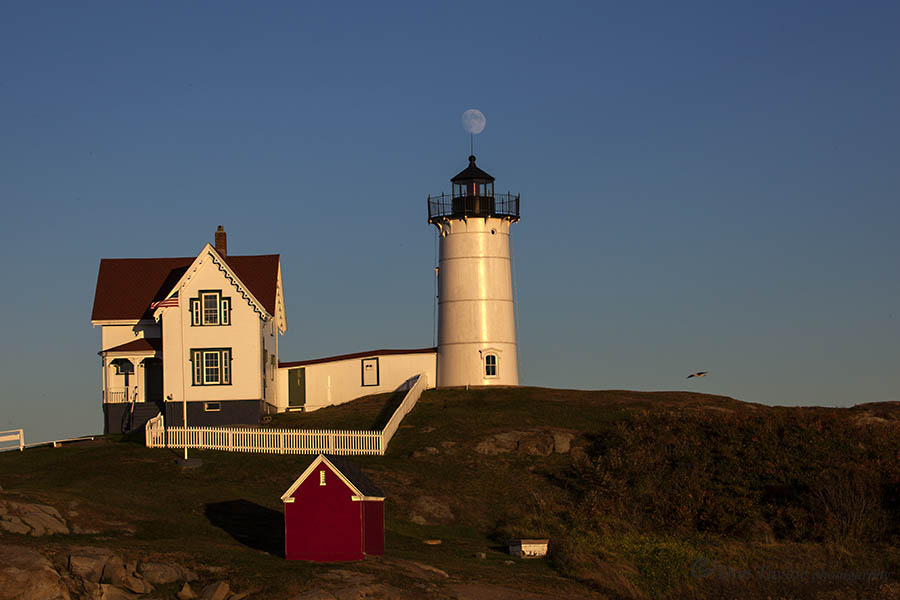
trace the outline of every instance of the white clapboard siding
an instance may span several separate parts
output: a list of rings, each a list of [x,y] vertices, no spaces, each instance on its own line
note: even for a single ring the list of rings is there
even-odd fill
[[[147,448],[176,448],[205,449],[236,452],[249,452],[283,454],[382,455],[403,418],[415,405],[427,383],[425,375],[421,374],[409,380],[409,390],[383,431],[345,430],[308,430],[243,427],[165,427],[162,415],[158,415],[147,422],[145,431]]]

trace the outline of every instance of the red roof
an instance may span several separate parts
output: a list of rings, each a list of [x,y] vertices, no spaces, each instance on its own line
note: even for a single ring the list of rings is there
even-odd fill
[[[141,338],[101,351],[104,352],[120,352],[127,351],[131,352],[142,351],[149,351],[160,352],[162,349],[162,342],[160,338]]]
[[[407,354],[436,353],[438,348],[433,347],[429,348],[413,349],[382,349],[364,352],[334,356],[325,358],[313,359],[302,361],[285,362],[279,361],[279,368],[304,366],[329,362],[358,358],[381,356]]]
[[[134,320],[152,318],[151,302],[163,300],[195,259],[194,257],[173,258],[101,259],[91,320]],[[279,254],[251,256],[230,256],[225,260],[244,284],[271,315],[275,315]]]

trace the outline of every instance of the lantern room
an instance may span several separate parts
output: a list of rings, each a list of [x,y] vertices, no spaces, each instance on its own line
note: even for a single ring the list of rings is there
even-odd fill
[[[506,217],[518,220],[518,208],[519,196],[507,193],[494,196],[494,177],[479,168],[474,155],[469,155],[468,160],[470,165],[451,179],[452,190],[450,195],[428,196],[429,221],[434,223],[439,219],[477,217]]]
[[[475,164],[476,158],[473,154],[468,157],[469,162],[469,166],[451,179],[453,196],[455,198],[478,197],[493,198],[493,186],[494,178],[490,175],[479,168]]]

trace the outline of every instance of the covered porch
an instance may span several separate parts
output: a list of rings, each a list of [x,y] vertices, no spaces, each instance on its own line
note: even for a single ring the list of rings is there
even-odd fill
[[[100,352],[103,369],[103,402],[107,404],[141,402],[162,402],[162,347],[160,338],[142,338]]]

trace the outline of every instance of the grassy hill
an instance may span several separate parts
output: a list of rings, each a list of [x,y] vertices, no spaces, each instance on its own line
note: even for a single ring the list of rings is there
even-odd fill
[[[284,597],[326,580],[329,572],[357,572],[412,592],[412,597],[504,597],[499,590],[516,589],[546,597],[668,598],[771,597],[813,598],[900,597],[900,497],[900,405],[887,403],[845,409],[768,407],[715,396],[678,392],[585,391],[517,388],[427,391],[392,440],[386,456],[354,458],[386,493],[386,560],[331,566],[284,562],[280,496],[312,458],[202,452],[203,467],[182,472],[175,463],[176,452],[146,449],[136,440],[108,438],[96,443],[0,454],[0,497],[54,505],[83,533],[39,538],[16,536],[14,541],[61,553],[70,544],[105,545],[128,553],[175,557],[187,564],[222,566],[237,588],[260,590],[259,597]],[[305,415],[280,415],[272,425],[317,428],[378,428],[396,397],[383,395]],[[551,556],[545,560],[512,560],[502,552],[504,541],[515,536],[551,538]],[[393,559],[423,563],[446,571],[451,578],[424,582],[389,561]],[[425,539],[441,539],[441,545],[424,545]]]

